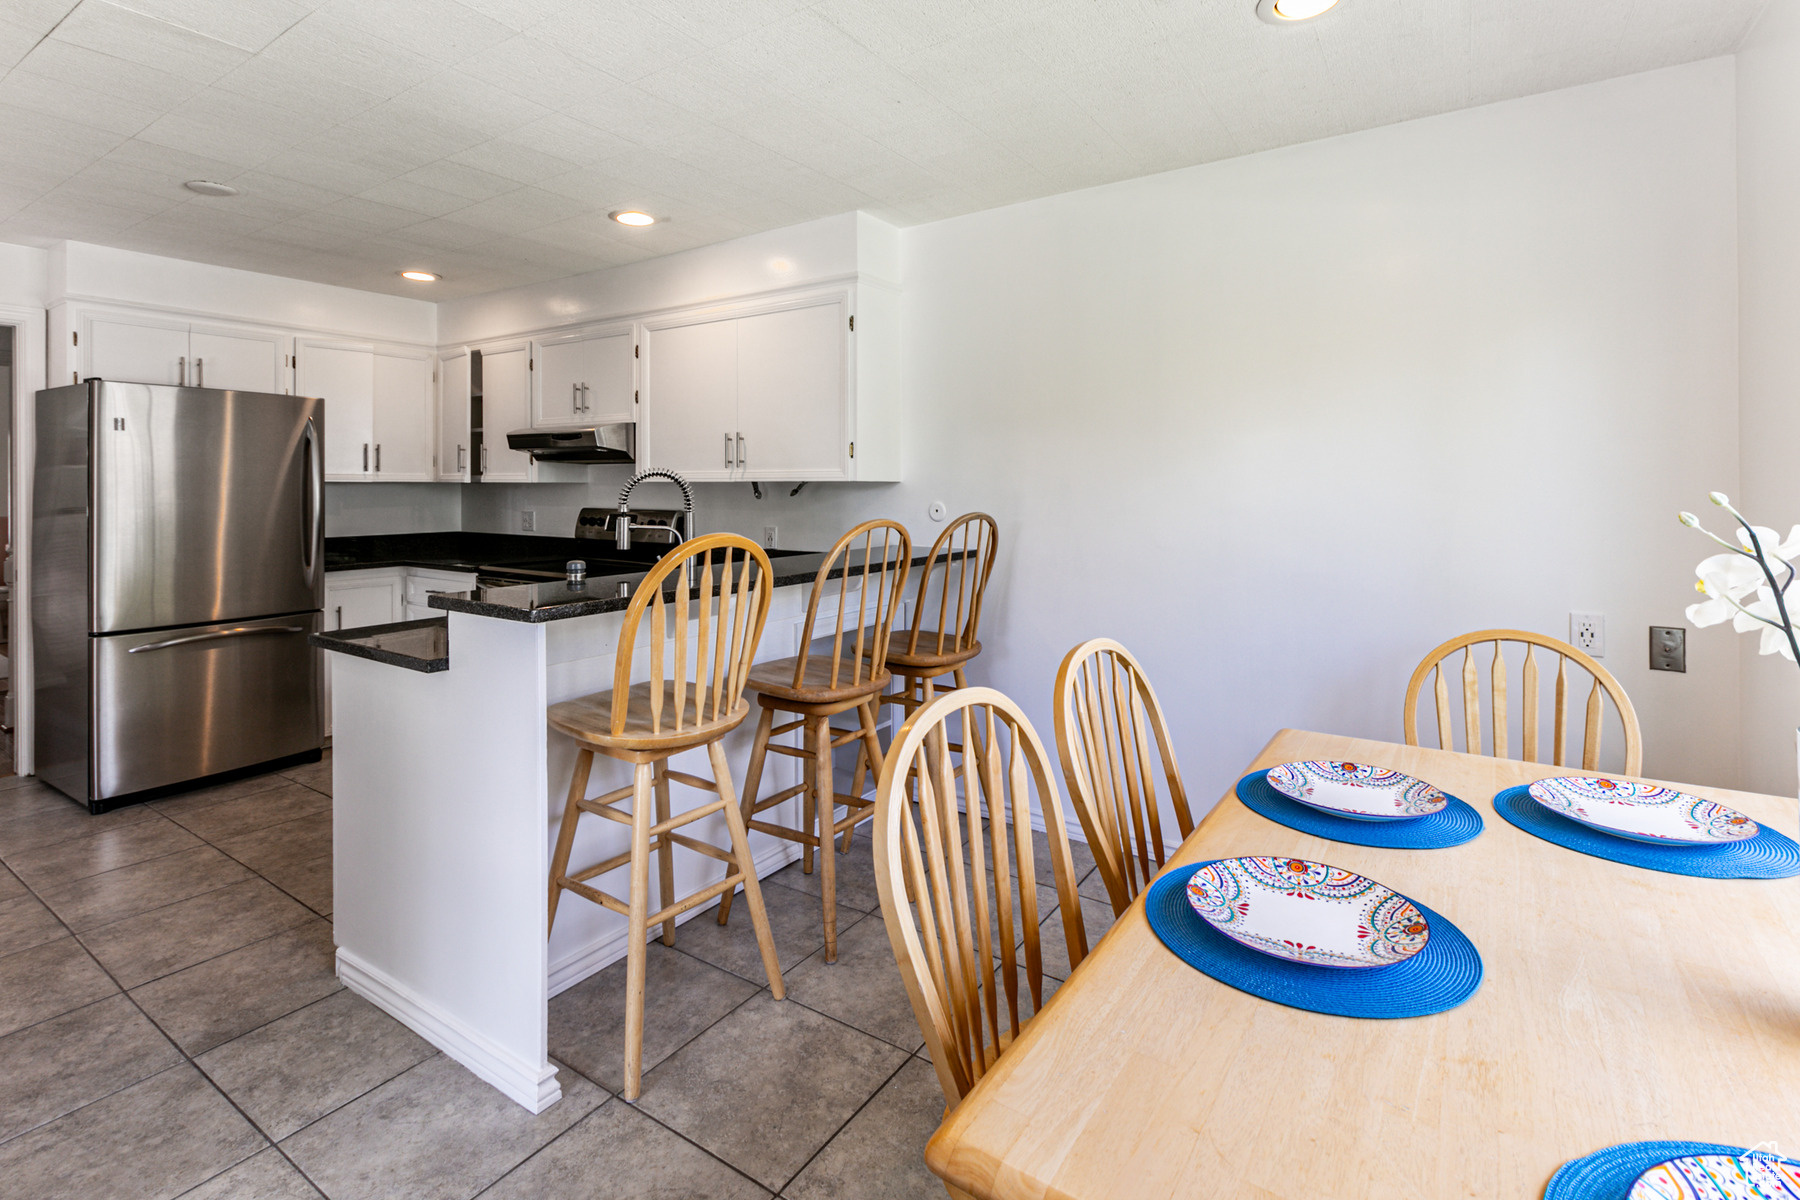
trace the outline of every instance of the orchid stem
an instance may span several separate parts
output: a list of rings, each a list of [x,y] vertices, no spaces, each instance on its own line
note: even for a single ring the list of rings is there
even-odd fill
[[[1777,584],[1773,570],[1768,563],[1756,532],[1742,516],[1731,510],[1749,536],[1750,542],[1755,552],[1753,556],[1761,568],[1773,594],[1780,620],[1780,624],[1771,621],[1767,623],[1781,629],[1785,633],[1796,662],[1800,665],[1800,641],[1797,637],[1785,604],[1784,587]],[[1791,585],[1794,569],[1789,563]]]

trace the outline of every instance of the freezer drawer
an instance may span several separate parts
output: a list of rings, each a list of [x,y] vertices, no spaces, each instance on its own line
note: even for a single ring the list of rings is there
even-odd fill
[[[108,799],[316,749],[321,745],[320,663],[307,638],[319,629],[319,612],[143,633],[105,635],[92,638],[92,799]]]

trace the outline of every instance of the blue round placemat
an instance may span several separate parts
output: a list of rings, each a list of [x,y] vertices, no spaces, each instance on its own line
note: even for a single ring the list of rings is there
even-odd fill
[[[1709,878],[1756,879],[1786,878],[1800,875],[1800,844],[1764,824],[1756,837],[1734,843],[1710,846],[1655,845],[1608,834],[1556,814],[1530,798],[1527,785],[1500,791],[1493,800],[1495,811],[1512,824],[1544,840],[1581,853],[1629,865],[1670,873]]]
[[[1566,1163],[1552,1176],[1543,1193],[1543,1200],[1624,1200],[1637,1178],[1652,1167],[1676,1158],[1708,1154],[1739,1156],[1748,1153],[1744,1148],[1718,1144],[1683,1141],[1646,1141],[1612,1146]],[[1784,1162],[1792,1161],[1769,1155],[1773,1159]]]
[[[1479,813],[1464,801],[1451,796],[1445,808],[1430,816],[1388,821],[1365,821],[1336,816],[1301,804],[1275,790],[1266,780],[1267,770],[1252,772],[1237,783],[1236,794],[1246,807],[1278,823],[1297,830],[1341,842],[1375,847],[1419,849],[1442,848],[1464,844],[1482,834],[1485,825]]]
[[[1480,955],[1467,937],[1449,920],[1413,899],[1431,927],[1426,949],[1404,962],[1374,968],[1336,968],[1287,961],[1256,951],[1218,933],[1195,913],[1185,897],[1187,881],[1205,862],[1174,868],[1152,884],[1145,899],[1148,922],[1163,944],[1192,967],[1228,986],[1290,1007],[1335,1015],[1381,1019],[1423,1016],[1455,1008],[1476,991],[1484,972]]]

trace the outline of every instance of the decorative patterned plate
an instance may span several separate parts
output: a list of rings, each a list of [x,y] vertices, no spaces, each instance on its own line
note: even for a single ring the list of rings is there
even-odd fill
[[[1267,771],[1266,781],[1274,790],[1302,804],[1343,817],[1371,821],[1405,820],[1441,812],[1448,802],[1447,796],[1435,787],[1400,772],[1366,764],[1326,761],[1306,761],[1281,764]]]
[[[1560,815],[1602,831],[1638,841],[1661,844],[1716,845],[1742,841],[1756,836],[1761,831],[1756,822],[1735,810],[1673,789],[1607,778],[1559,777],[1532,782],[1527,793],[1540,805]]]
[[[1262,953],[1296,962],[1339,968],[1375,968],[1406,960],[1424,949],[1429,937],[1429,924],[1413,902],[1371,879],[1337,867],[1299,859],[1255,856],[1220,860],[1197,870],[1187,882],[1187,899],[1201,919],[1226,936]]]
[[[1744,1156],[1700,1155],[1678,1158],[1652,1167],[1636,1178],[1625,1200],[1800,1200],[1800,1166],[1752,1153]]]

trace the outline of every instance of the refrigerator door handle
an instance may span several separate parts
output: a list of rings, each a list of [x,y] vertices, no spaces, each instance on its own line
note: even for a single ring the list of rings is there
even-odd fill
[[[314,419],[308,418],[305,424],[303,437],[305,450],[303,503],[305,507],[306,520],[302,552],[303,576],[309,587],[316,584],[317,562],[317,548],[322,522],[323,491],[322,458]]]
[[[127,650],[127,654],[135,654],[201,642],[272,633],[305,633],[305,627],[297,625],[283,626],[267,626],[237,627],[220,631],[186,636],[133,647]]]

